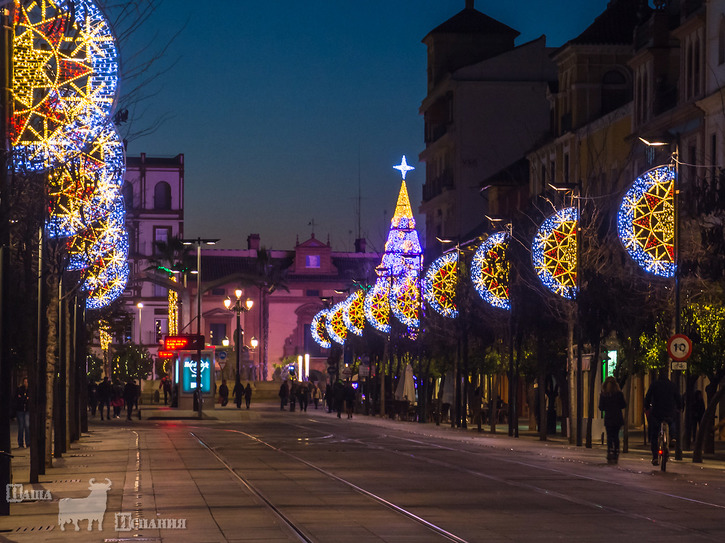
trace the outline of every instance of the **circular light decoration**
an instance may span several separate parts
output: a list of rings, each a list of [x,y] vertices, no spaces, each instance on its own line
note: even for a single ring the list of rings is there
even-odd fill
[[[365,294],[362,290],[358,290],[349,296],[345,302],[345,308],[343,311],[343,319],[348,330],[352,333],[358,336],[362,336],[365,324],[365,309],[364,305],[365,299]]]
[[[623,198],[618,214],[618,233],[621,241],[627,252],[645,271],[661,277],[674,277],[676,266],[674,252],[674,190],[675,172],[673,166],[663,166],[647,171],[636,179]]]
[[[343,313],[345,309],[345,300],[333,306],[329,311],[326,326],[327,331],[331,340],[341,345],[343,345],[347,337],[347,329],[343,317]]]
[[[409,274],[400,278],[396,278],[393,283],[391,302],[391,309],[394,316],[403,324],[410,328],[416,328],[419,324],[419,309],[421,304],[420,283],[417,275],[413,274]]]
[[[473,256],[471,268],[471,280],[476,291],[485,301],[494,307],[510,311],[509,284],[509,273],[510,265],[507,254],[509,235],[505,232],[497,232],[487,238],[485,242],[479,246]]]
[[[554,293],[568,299],[575,298],[577,290],[577,231],[578,213],[576,208],[570,207],[558,211],[543,222],[535,236],[532,246],[532,254],[533,264],[537,274],[544,285]]]
[[[324,309],[314,316],[311,323],[310,328],[311,335],[314,341],[322,348],[330,348],[332,344],[328,336],[326,324],[327,322],[328,310]]]
[[[426,302],[437,312],[445,317],[454,318],[458,316],[458,311],[456,305],[456,294],[458,270],[458,251],[452,251],[441,256],[432,263],[425,276],[423,287],[423,292]]]
[[[118,85],[119,68],[116,42],[106,18],[92,0],[43,0],[43,2],[15,2],[13,22],[12,87],[12,111],[9,133],[13,148],[13,167],[16,172],[48,171],[49,216],[45,227],[50,238],[67,238],[71,269],[84,270],[82,289],[88,293],[86,304],[89,309],[103,307],[121,295],[128,279],[128,244],[121,188],[125,169],[125,155],[121,139],[111,121]]]
[[[389,278],[380,277],[376,282],[372,289],[369,290],[364,300],[364,306],[365,316],[368,322],[376,329],[384,333],[389,333],[391,329],[390,324],[389,284]]]

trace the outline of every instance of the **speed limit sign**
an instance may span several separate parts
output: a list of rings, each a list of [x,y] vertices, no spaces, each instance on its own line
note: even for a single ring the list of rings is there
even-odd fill
[[[677,361],[679,362],[687,360],[690,356],[692,352],[692,342],[685,334],[675,334],[669,338],[667,345],[667,350],[670,357],[673,361]]]

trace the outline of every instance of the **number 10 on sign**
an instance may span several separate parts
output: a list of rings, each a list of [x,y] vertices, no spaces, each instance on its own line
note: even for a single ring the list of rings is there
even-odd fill
[[[688,359],[692,352],[692,343],[690,339],[683,334],[676,334],[668,339],[667,348],[668,354],[673,361],[682,362]]]

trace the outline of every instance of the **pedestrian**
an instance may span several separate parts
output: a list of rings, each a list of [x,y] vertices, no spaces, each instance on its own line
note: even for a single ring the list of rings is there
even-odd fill
[[[234,399],[237,409],[240,409],[241,407],[242,398],[244,394],[244,388],[241,383],[239,376],[237,374],[235,385],[233,389],[233,393]]]
[[[689,409],[690,427],[692,441],[696,440],[697,431],[700,423],[705,412],[705,406],[703,394],[701,390],[696,390]]]
[[[97,386],[94,380],[89,380],[87,388],[87,398],[88,408],[90,409],[92,417],[95,417],[98,402],[97,393]]]
[[[300,384],[298,387],[298,397],[300,412],[306,412],[309,401],[309,390],[305,384]]]
[[[341,413],[344,405],[345,395],[345,388],[341,380],[338,380],[333,386],[332,394],[333,400],[333,406],[337,413],[337,418],[341,418]]]
[[[280,398],[280,410],[284,410],[287,404],[288,390],[286,381],[283,381],[280,387],[278,394]]]
[[[356,396],[356,392],[351,383],[347,382],[344,388],[344,398],[347,416],[348,420],[349,419],[353,418],[354,407]]]
[[[296,411],[295,410],[297,398],[297,386],[292,382],[290,382],[289,400],[290,408],[290,412]]]
[[[114,418],[120,418],[121,410],[124,404],[124,387],[121,382],[119,378],[115,378],[112,388],[112,398],[111,403],[113,407]]]
[[[245,398],[246,409],[250,409],[250,405],[252,396],[252,389],[249,382],[248,382],[244,390],[244,400]]]
[[[313,382],[311,391],[312,393],[312,399],[314,404],[314,408],[318,410],[318,405],[320,398],[320,390],[318,386],[314,383]]]
[[[137,388],[134,379],[129,379],[126,384],[123,391],[123,400],[125,401],[127,414],[127,420],[132,420],[132,414],[137,395]]]
[[[16,409],[18,429],[18,448],[30,447],[30,423],[29,398],[28,379],[24,378],[21,385],[16,389]]]
[[[604,381],[599,401],[599,410],[604,412],[604,421],[607,437],[607,459],[609,463],[616,464],[618,460],[619,448],[619,433],[624,423],[622,411],[626,406],[626,402],[623,394],[616,380],[613,376],[609,376]]]
[[[327,381],[324,397],[325,402],[327,406],[327,412],[330,413],[332,412],[334,400],[333,388],[331,384]]]
[[[219,388],[219,395],[220,403],[222,407],[226,406],[228,402],[229,392],[227,384],[225,379],[223,379],[221,384]]]
[[[679,393],[677,385],[668,378],[667,368],[660,368],[657,380],[651,383],[644,400],[644,406],[649,418],[650,430],[650,443],[652,455],[652,465],[659,465],[659,452],[658,445],[660,428],[663,421],[669,425],[670,436],[677,436],[679,419],[682,408],[682,399]]]
[[[167,405],[168,399],[171,394],[172,390],[171,385],[171,380],[168,375],[164,375],[161,380],[160,387],[163,391],[164,395],[164,405]]]
[[[100,419],[104,421],[103,412],[104,406],[106,409],[106,418],[111,419],[110,411],[111,413],[112,387],[108,377],[109,376],[105,376],[97,388],[97,394],[99,402]]]

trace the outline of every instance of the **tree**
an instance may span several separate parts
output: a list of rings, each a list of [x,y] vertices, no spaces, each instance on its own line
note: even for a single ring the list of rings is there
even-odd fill
[[[119,377],[123,383],[131,379],[141,380],[146,378],[151,371],[153,366],[153,359],[148,350],[143,346],[132,343],[120,345],[113,358],[112,374],[114,379]]]

